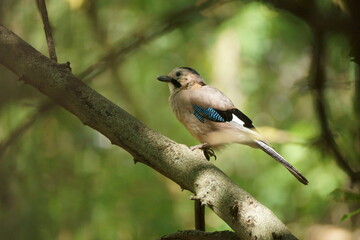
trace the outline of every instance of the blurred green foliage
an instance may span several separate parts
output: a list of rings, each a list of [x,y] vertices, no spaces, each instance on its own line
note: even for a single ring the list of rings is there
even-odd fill
[[[347,178],[331,158],[318,151],[313,143],[320,134],[307,82],[309,76],[312,37],[309,28],[297,18],[255,2],[246,3],[235,1],[200,12],[203,19],[189,23],[155,39],[127,56],[124,61],[95,78],[90,84],[96,90],[137,117],[141,121],[177,142],[193,146],[196,142],[173,116],[167,103],[168,89],[155,78],[178,66],[189,66],[199,71],[208,83],[220,89],[260,127],[265,126],[284,130],[281,139],[278,131],[268,135],[276,149],[304,174],[310,181],[309,187],[301,185],[282,167],[260,151],[243,146],[231,145],[216,153],[219,159],[214,163],[243,188],[268,207],[301,238],[306,228],[315,223],[333,223],[347,226],[349,222],[340,223],[340,217],[349,211],[345,202],[335,202],[330,193],[346,184]],[[58,107],[41,116],[31,128],[6,150],[0,160],[0,235],[2,239],[119,239],[124,240],[153,239],[178,230],[193,228],[193,203],[189,199],[191,193],[181,191],[180,187],[151,169],[141,164],[134,165],[131,156],[123,150],[113,146],[100,134],[82,125],[75,117]],[[47,5],[54,33],[59,62],[69,61],[75,74],[79,73],[109,51],[110,46],[140,29],[146,31],[156,26],[163,14],[193,5],[196,1],[144,1],[48,0]],[[335,121],[351,125],[357,122],[350,117],[354,76],[352,63],[348,59],[349,44],[341,35],[327,35],[327,70],[329,81],[326,92],[331,102],[331,116]],[[44,97],[34,89],[15,81],[17,77],[0,65],[0,139],[5,140],[16,127],[33,113]],[[6,0],[1,2],[0,22],[47,56],[47,49],[41,20],[34,0]],[[230,229],[225,223],[211,212],[207,211],[208,231]],[[343,150],[352,154],[346,143],[351,140],[335,125]]]

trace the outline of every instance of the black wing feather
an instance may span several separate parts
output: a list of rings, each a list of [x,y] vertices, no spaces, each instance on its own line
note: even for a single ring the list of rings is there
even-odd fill
[[[238,118],[244,122],[244,126],[248,128],[255,128],[252,123],[251,119],[248,117],[242,112],[238,109],[235,108],[230,110],[232,110],[232,114],[233,112]]]
[[[252,123],[252,122],[249,117],[248,117],[242,112],[238,109],[234,108],[233,109],[225,110],[221,110],[215,109],[219,114],[219,115],[225,119],[225,121],[232,121],[233,116],[232,116],[233,114],[237,116],[240,120],[244,122],[244,125],[242,126],[249,128],[255,128]]]

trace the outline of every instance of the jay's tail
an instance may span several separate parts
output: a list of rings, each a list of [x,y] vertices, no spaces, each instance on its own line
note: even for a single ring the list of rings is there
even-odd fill
[[[296,177],[299,181],[305,185],[309,184],[308,183],[308,180],[296,169],[289,163],[279,154],[273,149],[265,143],[261,141],[257,140],[255,140],[256,143],[262,150],[273,158],[280,163],[285,167],[286,167],[289,172]]]

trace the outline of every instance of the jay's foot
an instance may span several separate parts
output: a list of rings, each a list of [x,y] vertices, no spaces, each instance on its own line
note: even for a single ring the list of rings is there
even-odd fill
[[[216,161],[216,157],[217,158],[214,151],[208,143],[203,143],[201,144],[190,147],[190,148],[193,152],[194,150],[199,149],[203,150],[205,158],[208,160],[210,160],[211,157],[214,157]]]

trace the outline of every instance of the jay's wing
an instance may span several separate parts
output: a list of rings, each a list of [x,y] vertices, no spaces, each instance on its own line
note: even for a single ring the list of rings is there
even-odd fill
[[[207,119],[216,122],[234,122],[248,128],[254,128],[254,127],[251,120],[243,113],[239,110],[235,108],[230,109],[226,110],[221,110],[210,107],[204,108],[194,104],[192,105],[194,110],[194,112],[193,113],[198,120],[202,122],[204,122],[206,118]]]
[[[254,128],[251,120],[242,112],[236,108],[234,106],[230,99],[225,96],[222,92],[215,88],[209,86],[205,86],[197,90],[195,90],[191,100],[193,111],[193,113],[198,120],[205,123],[205,119],[216,122],[233,122],[247,128]]]

